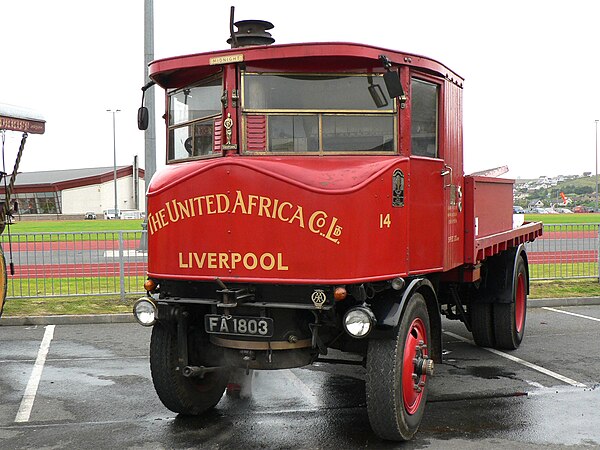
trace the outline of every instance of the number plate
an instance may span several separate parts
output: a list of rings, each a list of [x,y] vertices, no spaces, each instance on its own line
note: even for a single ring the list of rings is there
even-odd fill
[[[261,337],[273,337],[274,322],[272,318],[237,316],[229,316],[209,314],[205,316],[205,329],[207,333]]]

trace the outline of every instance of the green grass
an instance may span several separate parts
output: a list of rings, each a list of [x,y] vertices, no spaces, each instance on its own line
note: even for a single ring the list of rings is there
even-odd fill
[[[21,279],[8,279],[8,297],[15,296],[26,296],[35,298],[8,298],[4,306],[3,317],[43,316],[49,315],[104,314],[131,313],[133,303],[143,294],[126,294],[124,303],[120,298],[120,294],[114,293],[121,285],[118,277],[87,278],[42,278],[33,280]],[[144,276],[125,277],[125,288],[127,292],[143,291]]]
[[[28,242],[42,242],[71,241],[106,240],[117,239],[119,230],[125,232],[124,239],[134,239],[134,234],[142,231],[142,220],[81,220],[79,221],[41,221],[21,222],[11,225],[10,231],[12,235],[28,235]],[[8,232],[6,229],[3,234],[3,239],[6,243]],[[45,234],[47,233],[74,233],[72,234]],[[13,239],[13,243],[20,241]]]
[[[45,298],[25,299],[10,299],[6,301],[2,317],[21,317],[55,315],[103,314],[132,313],[133,303],[141,296],[127,296],[125,301],[121,301],[118,294],[113,296],[80,297]]]
[[[581,214],[525,214],[525,220],[532,222],[542,222],[545,224],[596,224],[600,223],[600,213],[583,213]]]
[[[25,221],[17,222],[10,227],[11,233],[27,234],[32,233],[67,232],[93,232],[116,231],[141,231],[143,220],[139,219],[135,220],[90,220],[68,221]]]
[[[529,269],[531,278],[554,278],[569,279],[575,277],[581,277],[598,276],[598,266],[597,262],[589,262],[587,263],[567,263],[545,264],[530,264]]]
[[[569,279],[565,280],[532,281],[530,284],[530,293],[529,298],[533,299],[548,298],[592,297],[596,297],[600,296],[600,284],[597,279]]]
[[[120,290],[120,280],[118,276],[115,277],[81,277],[59,278],[9,278],[7,288],[7,297],[41,297],[46,296],[51,297],[55,296],[90,295],[96,295],[111,294]],[[138,276],[128,276],[124,277],[124,286],[126,292],[144,292],[143,284],[146,278],[144,275]]]

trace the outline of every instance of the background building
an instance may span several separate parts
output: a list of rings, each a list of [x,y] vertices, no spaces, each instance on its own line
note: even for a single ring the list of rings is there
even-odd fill
[[[60,170],[21,173],[17,175],[11,202],[17,201],[19,208],[16,218],[24,220],[33,219],[80,219],[88,212],[94,212],[100,220],[104,211],[115,207],[114,184],[114,166],[106,167]],[[117,166],[117,205],[119,210],[145,211],[145,193],[144,170],[137,167],[137,159],[132,166]],[[4,196],[5,189],[4,182],[0,182],[0,197]]]

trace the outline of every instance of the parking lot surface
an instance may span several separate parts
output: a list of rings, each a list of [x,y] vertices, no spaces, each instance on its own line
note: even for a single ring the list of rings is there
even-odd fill
[[[333,448],[493,448],[596,447],[600,446],[600,324],[600,305],[528,309],[526,337],[520,349],[513,352],[496,352],[474,346],[464,326],[456,322],[444,322],[444,364],[436,366],[424,420],[414,440],[406,444],[382,442],[370,431],[365,404],[363,369],[359,366],[335,365],[319,363],[307,368],[254,373],[251,399],[224,396],[213,412],[198,418],[180,417],[166,409],[159,401],[153,389],[148,362],[148,349],[151,330],[131,323],[29,326],[0,326],[0,449],[38,448]]]

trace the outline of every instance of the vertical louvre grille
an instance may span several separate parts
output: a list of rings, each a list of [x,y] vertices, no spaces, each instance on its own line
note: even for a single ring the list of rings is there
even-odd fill
[[[218,118],[214,120],[214,141],[213,152],[216,153],[220,153],[221,151],[222,133],[222,123],[221,118]]]
[[[248,115],[246,118],[246,135],[247,151],[266,151],[266,116],[262,115]]]

